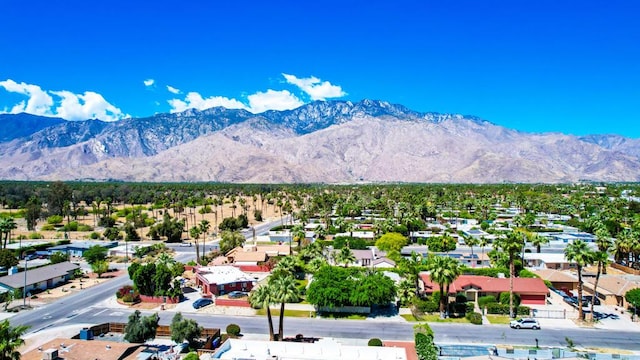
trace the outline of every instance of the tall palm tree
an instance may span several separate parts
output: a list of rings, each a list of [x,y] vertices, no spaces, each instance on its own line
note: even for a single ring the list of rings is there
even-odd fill
[[[195,261],[197,265],[198,264],[200,259],[199,251],[199,247],[198,240],[201,233],[200,228],[196,226],[194,226],[190,228],[190,236],[195,239],[195,243],[196,257]]]
[[[565,247],[565,255],[568,261],[576,263],[578,274],[578,305],[579,319],[584,321],[584,314],[582,305],[583,291],[582,269],[586,266],[593,263],[594,259],[594,252],[588,247],[587,243],[581,240],[576,240]]]
[[[482,260],[484,257],[484,250],[486,246],[490,243],[488,238],[484,236],[481,236],[478,244],[481,248],[482,254]]]
[[[596,276],[594,282],[594,288],[592,300],[590,306],[590,316],[592,322],[593,320],[594,308],[594,304],[596,300],[598,294],[597,290],[600,277],[603,272],[603,268],[605,270],[609,263],[609,256],[607,251],[598,251],[594,252],[593,257],[593,261],[597,263],[597,271]]]
[[[293,276],[285,276],[283,277],[276,277],[269,285],[272,289],[275,302],[281,303],[279,318],[279,329],[278,338],[281,342],[284,337],[283,326],[284,328],[284,322],[285,304],[289,302],[294,302],[299,301],[300,296],[296,281]]]
[[[205,248],[207,234],[210,228],[210,222],[207,220],[201,220],[201,221],[198,226],[198,227],[200,231],[203,235],[203,253],[202,258],[204,259],[206,252],[206,246]]]
[[[514,308],[513,289],[513,285],[515,274],[515,260],[517,256],[522,250],[526,235],[519,231],[513,231],[505,238],[501,238],[497,244],[503,251],[507,255],[510,275],[510,301],[509,305],[510,309],[510,317],[515,319],[516,313]]]
[[[24,343],[22,337],[29,327],[30,326],[20,325],[12,327],[7,319],[6,319],[0,323],[0,359],[5,360],[18,360],[22,357],[18,350]]]
[[[269,330],[269,340],[274,342],[274,331],[272,315],[270,309],[270,305],[274,303],[273,287],[267,284],[258,287],[257,289],[253,290],[249,298],[250,303],[252,307],[259,308],[266,308]]]
[[[446,315],[445,309],[447,305],[449,285],[454,282],[461,273],[461,266],[458,260],[447,256],[442,256],[432,255],[427,262],[427,268],[430,274],[431,281],[438,284],[440,292],[440,317],[445,319]]]

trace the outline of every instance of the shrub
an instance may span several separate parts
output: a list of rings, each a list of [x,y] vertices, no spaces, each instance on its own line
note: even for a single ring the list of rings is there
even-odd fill
[[[226,329],[227,334],[234,337],[240,335],[241,331],[241,329],[239,325],[235,324],[232,323],[227,326]]]
[[[21,234],[16,238],[19,240],[26,240],[27,238],[27,236],[23,234]]]
[[[55,227],[51,224],[46,224],[41,227],[42,232],[43,231],[50,231],[55,230]]]
[[[90,239],[96,240],[100,238],[100,234],[96,232],[92,232],[89,236]]]
[[[47,223],[51,225],[58,224],[62,223],[63,219],[64,218],[60,215],[54,215],[47,218]]]
[[[43,235],[37,232],[33,232],[29,234],[29,239],[43,239],[44,237]]]
[[[414,303],[416,307],[420,312],[425,313],[429,313],[438,312],[439,310],[439,306],[438,302],[431,299],[426,300],[420,299],[416,299]]]
[[[199,356],[198,356],[197,352],[190,352],[182,359],[185,360],[199,360]]]
[[[89,231],[93,231],[93,227],[90,226],[85,224],[79,224],[77,228],[77,231],[87,232]]]
[[[480,313],[474,312],[468,312],[465,317],[468,320],[473,324],[477,325],[481,325],[482,323],[482,316]]]
[[[475,309],[475,303],[471,301],[470,301],[466,303],[466,313],[473,312]]]
[[[497,301],[495,297],[490,295],[486,295],[488,296],[483,296],[479,298],[478,299],[478,304],[480,308],[484,308],[486,306],[491,303],[496,303]]]
[[[487,305],[487,314],[509,315],[509,305],[502,304],[498,303],[491,303]],[[530,313],[530,308],[525,306],[518,306],[516,310],[517,315],[528,316]]]
[[[382,341],[378,338],[373,338],[368,341],[368,346],[383,346],[383,345]]]

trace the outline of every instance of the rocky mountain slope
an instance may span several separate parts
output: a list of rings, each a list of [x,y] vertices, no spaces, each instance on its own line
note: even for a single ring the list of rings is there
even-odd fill
[[[640,147],[637,140],[614,136],[578,137],[556,133],[534,134],[515,131],[469,116],[414,112],[402,106],[379,101],[364,100],[357,103],[343,101],[315,102],[290,111],[270,111],[257,115],[241,110],[214,108],[203,111],[190,110],[177,114],[161,114],[147,118],[125,120],[114,123],[91,121],[57,123],[24,136],[0,143],[0,178],[28,180],[78,179],[144,181],[298,182],[356,182],[363,181],[386,182],[570,182],[580,180],[613,181],[640,181]]]

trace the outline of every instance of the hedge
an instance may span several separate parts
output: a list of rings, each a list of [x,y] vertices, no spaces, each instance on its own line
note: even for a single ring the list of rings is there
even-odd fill
[[[502,304],[498,303],[491,303],[486,306],[487,314],[509,315],[509,305]],[[530,315],[530,308],[525,306],[518,306],[516,309],[517,315],[521,315],[526,316]]]
[[[491,303],[496,303],[497,301],[495,296],[489,295],[485,295],[487,296],[482,296],[478,298],[478,304],[480,308],[484,308],[486,306]]]
[[[384,345],[383,344],[382,341],[378,338],[373,338],[368,341],[368,346],[375,346],[379,347]]]

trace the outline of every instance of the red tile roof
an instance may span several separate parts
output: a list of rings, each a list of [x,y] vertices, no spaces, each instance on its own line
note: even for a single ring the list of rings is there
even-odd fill
[[[475,288],[482,292],[496,293],[509,291],[509,278],[495,278],[486,276],[466,275],[461,275],[449,286],[449,293],[453,294],[473,288]],[[537,278],[514,278],[513,287],[514,292],[520,294],[535,294],[537,295],[548,294],[549,290],[541,279]],[[425,286],[425,291],[429,293],[440,290],[438,284],[430,281],[430,275],[427,273],[421,273],[420,276]]]

